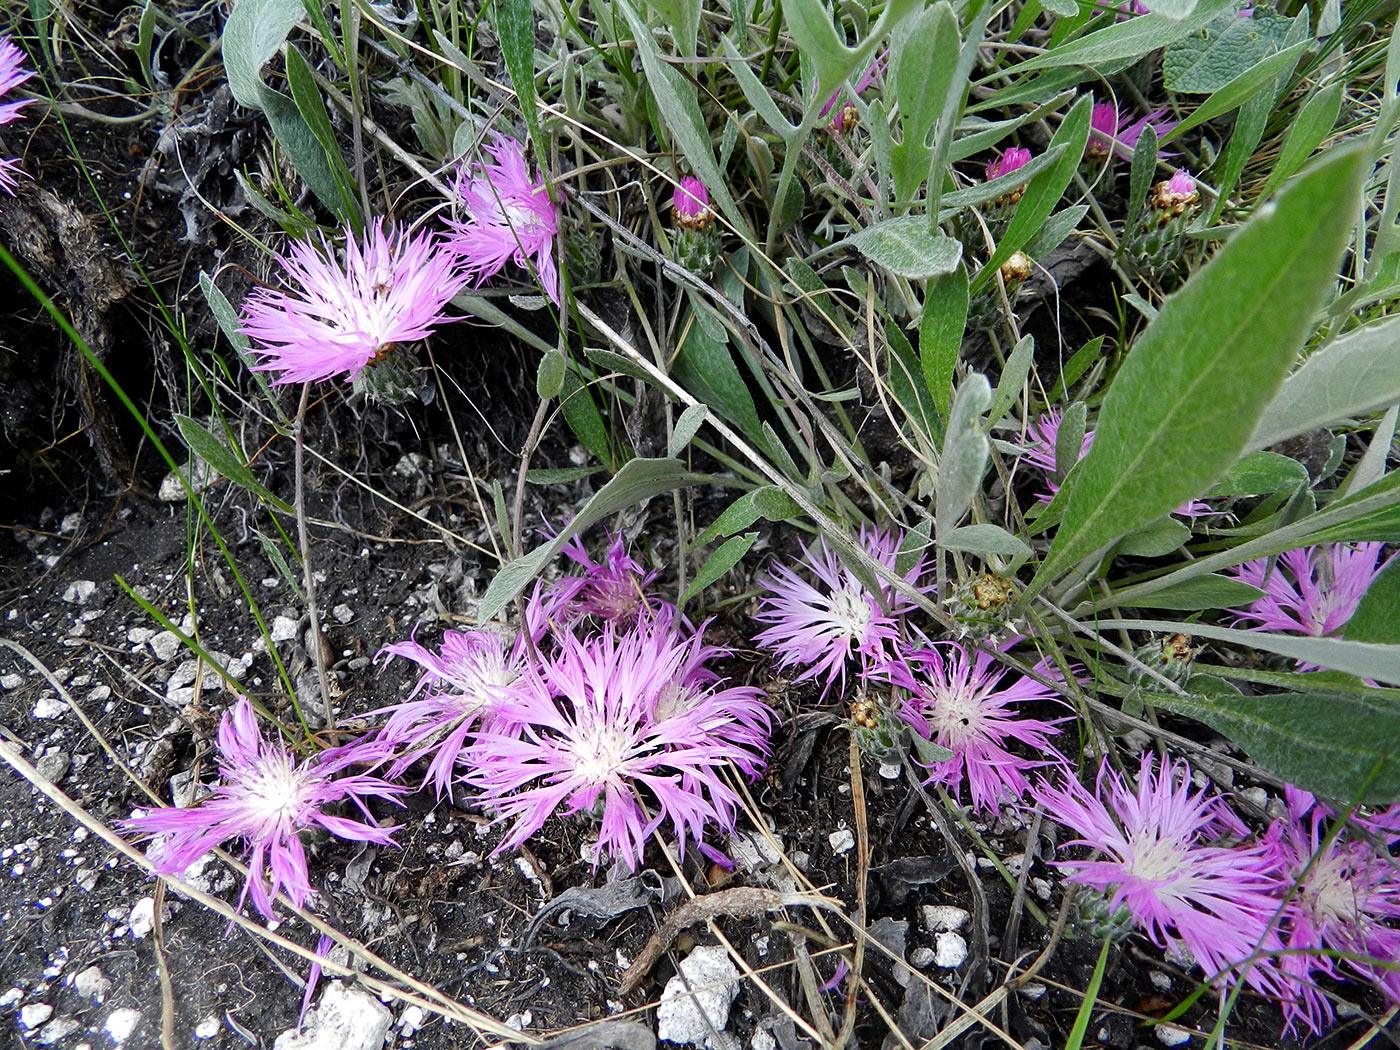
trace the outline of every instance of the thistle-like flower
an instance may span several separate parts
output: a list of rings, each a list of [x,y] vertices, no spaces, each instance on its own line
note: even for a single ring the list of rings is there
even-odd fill
[[[1048,504],[1059,491],[1063,476],[1058,470],[1057,455],[1058,431],[1063,422],[1063,412],[1052,407],[1037,420],[1026,424],[1026,431],[1030,440],[1019,458],[1040,470],[1047,490],[1037,494],[1037,501]],[[1184,517],[1192,518],[1212,513],[1209,506],[1200,500],[1191,500],[1171,512]],[[1083,458],[1091,446],[1096,432],[1094,428],[1087,428],[1081,441],[1080,451],[1076,461]]]
[[[687,176],[680,179],[673,194],[673,212],[676,224],[685,229],[704,229],[714,221],[715,215],[710,206],[709,194],[703,182],[694,176]]]
[[[824,694],[838,681],[844,685],[847,662],[854,657],[863,676],[895,657],[902,637],[901,619],[915,604],[884,583],[874,595],[821,539],[813,545],[804,545],[802,558],[794,566],[775,565],[764,582],[766,590],[754,619],[768,626],[754,637],[757,644],[776,651],[779,667],[804,667],[797,681],[824,676]],[[862,529],[861,544],[871,557],[893,570],[900,544],[900,535]],[[915,587],[924,568],[922,558],[903,577]]]
[[[554,304],[559,303],[559,274],[554,255],[555,240],[559,230],[558,209],[551,200],[545,179],[531,180],[522,144],[513,138],[501,136],[492,144],[482,147],[492,160],[478,159],[470,169],[463,164],[458,170],[455,193],[467,210],[467,222],[449,220],[449,244],[459,255],[470,280],[479,286],[511,263],[532,273]]]
[[[1030,786],[1024,773],[1048,762],[1064,761],[1051,742],[1062,719],[1049,721],[1017,715],[1017,705],[1057,698],[1055,691],[1021,674],[1003,685],[1008,672],[994,666],[994,656],[982,650],[969,651],[957,643],[938,643],[928,648],[911,651],[884,667],[878,675],[907,692],[899,707],[899,717],[923,737],[953,752],[952,758],[930,765],[928,783],[942,784],[956,797],[966,781],[973,807],[994,813],[1001,802],[1022,797]],[[1034,760],[1007,750],[1011,741],[1018,741],[1040,757]]]
[[[1014,146],[986,163],[986,180],[990,181],[1014,173],[1026,165],[1033,158],[1030,150]]]
[[[368,774],[337,776],[355,764],[382,761],[384,756],[371,746],[353,745],[319,753],[300,761],[283,744],[266,740],[260,732],[249,700],[241,696],[221,720],[217,735],[221,781],[210,794],[190,808],[159,808],[124,822],[129,830],[160,837],[148,852],[161,874],[179,874],[214,848],[234,838],[247,841],[249,877],[239,901],[240,909],[248,896],[262,916],[273,919],[272,900],[280,890],[299,908],[311,893],[305,854],[298,832],[317,826],[337,837],[351,841],[393,846],[392,829],[377,826],[365,805],[367,797],[394,798],[405,789]],[[327,808],[347,799],[363,813],[368,823],[331,814]]]
[[[1400,931],[1386,924],[1400,919],[1400,873],[1393,860],[1345,829],[1329,828],[1334,815],[1309,794],[1290,787],[1285,788],[1286,817],[1273,822],[1263,837],[1267,849],[1286,881],[1280,889],[1285,901],[1281,925],[1284,953],[1276,963],[1294,993],[1281,1003],[1289,1031],[1300,1023],[1319,1034],[1335,1014],[1329,999],[1317,989],[1313,978],[1317,973],[1341,980],[1344,968],[1383,990],[1393,1002],[1400,1003],[1400,974],[1393,966],[1400,957]]]
[[[1238,979],[1235,972],[1258,951],[1275,952],[1281,945],[1270,925],[1277,909],[1275,863],[1263,845],[1229,847],[1210,844],[1223,827],[1237,824],[1219,798],[1191,792],[1190,768],[1183,762],[1158,765],[1154,754],[1143,754],[1135,791],[1103,760],[1093,792],[1068,775],[1062,789],[1040,782],[1031,794],[1050,816],[1080,837],[1063,846],[1086,846],[1104,855],[1104,859],[1056,861],[1070,881],[1110,895],[1109,913],[1125,905],[1139,929],[1160,948],[1186,949],[1208,974],[1228,983]],[[1256,958],[1244,972],[1245,982],[1272,999],[1286,994],[1285,984],[1275,968]]]
[[[289,288],[256,287],[244,301],[241,331],[253,341],[252,351],[262,359],[254,370],[280,372],[273,385],[324,380],[343,375],[352,382],[367,365],[399,344],[426,338],[437,325],[453,320],[445,311],[449,301],[466,284],[455,255],[432,234],[407,235],[401,228],[373,222],[367,228],[362,242],[346,229],[344,262],[338,262],[324,234],[317,242],[293,242],[286,256],[276,256]]]
[[[1320,637],[1336,634],[1351,618],[1374,579],[1396,555],[1378,564],[1384,545],[1378,541],[1355,544],[1332,544],[1297,549],[1281,553],[1271,571],[1268,558],[1244,563],[1233,570],[1234,577],[1264,591],[1264,595],[1245,608],[1228,610],[1236,615],[1235,623],[1251,630],[1278,631]]]
[[[1188,170],[1178,168],[1169,179],[1156,184],[1151,191],[1149,202],[1156,215],[1158,225],[1164,225],[1175,219],[1181,219],[1200,202],[1200,196],[1196,182]]]
[[[1145,128],[1151,126],[1159,139],[1173,129],[1180,121],[1165,119],[1168,109],[1159,108],[1131,123],[1123,124],[1116,102],[1095,103],[1091,111],[1090,134],[1085,154],[1092,158],[1104,158],[1113,154],[1129,161]]]
[[[860,118],[854,105],[847,103],[837,108],[844,95],[844,88],[831,95],[824,104],[819,112],[819,117],[826,118],[835,108],[836,114],[827,126],[833,134],[842,134],[852,131]],[[854,85],[854,93],[857,97],[883,76],[886,70],[890,53],[887,49],[879,54]]]
[[[23,68],[27,55],[6,35],[0,34],[0,99],[33,76],[33,71]],[[0,189],[14,196],[18,175],[22,174],[18,158],[0,158]],[[32,98],[0,102],[0,126],[6,125],[19,117],[23,109],[32,103]]]
[[[751,775],[763,764],[772,715],[758,690],[746,687],[724,688],[700,663],[706,651],[696,639],[681,641],[672,632],[641,626],[622,634],[610,627],[586,639],[565,633],[513,689],[494,720],[481,728],[467,754],[465,782],[482,792],[477,802],[495,812],[498,820],[515,820],[498,850],[523,844],[554,813],[599,812],[598,857],[618,859],[634,870],[640,862],[648,835],[668,821],[680,849],[700,841],[709,823],[725,834],[733,831],[739,799],[721,773],[729,760]]]
[[[493,718],[522,674],[527,655],[523,637],[508,649],[500,637],[488,631],[457,632],[446,631],[438,654],[411,640],[394,643],[381,650],[380,655],[405,657],[425,669],[408,700],[370,713],[390,716],[373,738],[375,744],[389,749],[396,756],[387,774],[395,780],[418,759],[431,754],[423,783],[432,785],[440,798],[448,794],[459,769],[459,759],[471,731]]]
[[[582,574],[564,576],[535,592],[528,618],[536,626],[535,635],[543,628],[568,628],[585,618],[622,629],[645,619],[665,617],[667,624],[674,620],[676,610],[673,604],[648,593],[648,588],[660,573],[656,570],[648,572],[628,553],[622,535],[611,537],[604,560],[595,563],[577,535],[563,547],[563,553],[583,569]]]

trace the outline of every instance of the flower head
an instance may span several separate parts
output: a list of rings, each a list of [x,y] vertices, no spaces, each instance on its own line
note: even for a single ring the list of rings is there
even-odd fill
[[[344,840],[393,845],[392,830],[375,826],[364,802],[369,797],[393,798],[405,789],[368,774],[336,776],[352,765],[384,758],[371,747],[353,745],[319,753],[300,761],[285,747],[262,737],[252,705],[242,696],[220,721],[217,737],[221,781],[210,794],[190,808],[159,808],[125,822],[128,829],[162,838],[149,851],[161,874],[178,874],[215,847],[235,838],[247,841],[249,877],[239,904],[250,895],[254,905],[263,916],[273,919],[272,898],[281,890],[299,908],[311,892],[305,854],[297,832],[315,825]],[[371,822],[367,823],[330,814],[327,809],[341,800],[351,801]]]
[[[754,619],[768,626],[754,637],[757,644],[775,650],[780,667],[803,667],[797,681],[825,676],[824,692],[839,680],[844,684],[847,662],[854,656],[865,675],[895,656],[901,636],[901,617],[915,606],[884,583],[874,595],[821,539],[814,545],[804,545],[802,557],[795,566],[775,565],[764,582],[766,590]],[[893,570],[900,544],[899,535],[862,529],[861,544],[871,557]],[[914,586],[924,568],[922,559],[903,577]]]
[[[256,287],[244,301],[241,331],[253,341],[252,351],[262,359],[254,370],[280,372],[273,385],[323,380],[342,375],[350,382],[372,361],[398,344],[426,338],[436,326],[451,320],[444,309],[465,283],[454,254],[428,233],[411,237],[397,226],[386,227],[376,222],[369,225],[361,242],[347,228],[343,263],[336,261],[328,241],[292,243],[286,256],[276,256],[291,289]]]
[[[395,779],[417,760],[431,753],[423,784],[432,784],[440,798],[447,793],[458,771],[459,758],[469,734],[480,724],[493,718],[522,674],[526,653],[523,637],[508,649],[500,637],[488,631],[457,632],[445,631],[439,652],[435,654],[413,640],[394,643],[381,650],[380,656],[408,658],[425,669],[408,700],[370,713],[390,716],[373,740],[396,754],[388,775]]]
[[[1061,789],[1040,782],[1031,794],[1048,814],[1080,837],[1065,846],[1084,845],[1104,855],[1103,859],[1057,861],[1069,881],[1111,894],[1110,912],[1125,905],[1137,926],[1160,948],[1185,948],[1207,973],[1231,981],[1230,973],[1258,950],[1276,950],[1280,943],[1269,927],[1276,910],[1274,864],[1262,846],[1230,847],[1209,844],[1229,813],[1219,799],[1201,791],[1192,795],[1190,769],[1184,762],[1160,764],[1152,753],[1143,754],[1135,791],[1103,760],[1094,792],[1069,776]],[[1255,960],[1245,974],[1246,982],[1272,998],[1283,988],[1275,970]]]
[[[1155,184],[1149,196],[1149,202],[1157,217],[1159,224],[1164,224],[1184,216],[1199,203],[1200,197],[1196,181],[1186,169],[1178,169],[1169,179]]]
[[[922,736],[954,752],[952,757],[929,767],[929,782],[943,784],[956,796],[965,779],[972,802],[977,809],[995,811],[1000,802],[1023,796],[1029,786],[1025,771],[1061,758],[1049,739],[1058,733],[1058,722],[1018,716],[1016,708],[1021,704],[1055,698],[1056,692],[1030,678],[1018,675],[1003,685],[1007,670],[994,667],[994,656],[982,650],[969,651],[957,643],[942,643],[908,653],[885,667],[880,676],[908,691],[898,716]],[[1014,739],[1044,758],[1039,760],[1022,757],[1007,750]]]
[[[1010,147],[1004,152],[986,163],[986,179],[990,181],[1014,173],[1026,165],[1033,158],[1030,150],[1018,147]]]
[[[1340,980],[1343,965],[1362,979],[1377,985],[1395,1002],[1400,1003],[1400,971],[1378,964],[1400,960],[1400,931],[1386,924],[1400,918],[1400,868],[1368,842],[1332,827],[1332,813],[1309,794],[1286,787],[1287,816],[1270,824],[1263,842],[1288,882],[1281,927],[1285,952],[1276,963],[1294,993],[1281,1004],[1290,1031],[1299,1022],[1318,1034],[1334,1017],[1330,1000],[1317,989],[1313,978],[1316,973]],[[1346,953],[1341,959],[1330,952]]]
[[[819,112],[819,117],[826,118],[835,108],[836,114],[831,121],[829,127],[833,134],[840,134],[852,130],[859,118],[854,106],[847,104],[837,108],[844,95],[844,88],[832,94],[824,104]],[[858,96],[870,86],[883,77],[887,67],[890,51],[887,49],[880,53],[853,86],[855,95]]]
[[[22,67],[27,58],[24,51],[13,42],[8,35],[0,34],[0,99],[35,75],[32,70]],[[21,99],[7,102],[0,102],[0,127],[18,118],[22,110],[33,102],[33,99]]]
[[[709,194],[703,182],[694,176],[687,176],[680,179],[673,194],[673,211],[677,225],[689,229],[702,229],[710,224],[714,218],[714,213],[710,206]]]
[[[482,147],[491,160],[478,159],[469,170],[464,164],[458,170],[455,192],[468,214],[467,222],[450,220],[449,244],[460,256],[462,265],[472,282],[479,286],[511,263],[532,273],[551,300],[559,303],[559,275],[554,256],[554,243],[559,230],[558,209],[550,199],[545,179],[531,180],[522,145],[513,138],[501,136],[492,144]]]
[[[1144,129],[1150,126],[1159,139],[1175,127],[1179,121],[1164,119],[1168,111],[1164,108],[1157,109],[1129,124],[1123,124],[1116,104],[1112,102],[1094,104],[1091,113],[1091,131],[1085,154],[1091,157],[1102,158],[1115,154],[1123,159],[1130,160]]]
[[[493,722],[482,727],[469,751],[465,781],[482,792],[478,801],[503,819],[516,821],[498,849],[520,845],[555,812],[599,812],[598,854],[637,868],[650,832],[669,821],[680,849],[700,841],[708,823],[727,833],[733,830],[739,799],[720,771],[729,760],[752,775],[762,765],[772,716],[756,688],[726,687],[700,665],[708,651],[696,638],[684,641],[671,632],[642,625],[622,634],[610,626],[587,638],[565,633],[517,685]]]
[[[648,593],[647,589],[660,573],[655,570],[648,572],[628,553],[622,535],[612,536],[604,561],[594,562],[579,538],[575,536],[563,547],[563,552],[584,570],[580,574],[563,577],[538,590],[532,601],[531,619],[541,626],[568,627],[585,618],[622,628],[648,618],[675,613],[674,605]]]
[[[1233,570],[1234,577],[1264,591],[1264,595],[1245,608],[1228,610],[1236,615],[1236,624],[1247,624],[1250,630],[1282,631],[1318,637],[1333,635],[1350,620],[1372,582],[1396,555],[1378,564],[1384,545],[1378,541],[1356,544],[1332,544],[1290,550],[1280,555],[1271,571],[1268,558],[1246,562]]]

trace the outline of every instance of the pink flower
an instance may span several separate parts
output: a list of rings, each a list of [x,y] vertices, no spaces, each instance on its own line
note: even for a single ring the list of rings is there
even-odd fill
[[[548,627],[567,628],[585,618],[623,628],[644,619],[667,614],[674,616],[675,606],[648,593],[647,589],[658,575],[658,571],[646,572],[640,564],[628,554],[622,535],[612,536],[604,562],[594,563],[578,536],[573,537],[562,551],[583,569],[582,574],[563,577],[538,589],[531,603],[530,619],[538,625],[537,630]]]
[[[1332,1004],[1315,986],[1315,973],[1341,980],[1343,966],[1362,979],[1379,987],[1393,1002],[1400,1003],[1400,972],[1381,964],[1400,961],[1400,931],[1385,924],[1400,919],[1400,873],[1393,859],[1343,829],[1333,835],[1328,826],[1333,814],[1310,794],[1286,787],[1287,817],[1272,822],[1263,840],[1279,871],[1293,884],[1280,888],[1285,900],[1281,928],[1285,951],[1276,964],[1294,992],[1281,1003],[1289,1031],[1300,1022],[1317,1034],[1334,1018]],[[1344,959],[1329,953],[1346,953]]]
[[[1052,761],[1064,761],[1050,742],[1059,722],[1017,716],[1016,705],[1056,698],[1054,690],[1020,674],[1003,686],[1007,671],[993,667],[994,657],[981,649],[970,652],[958,643],[938,643],[929,648],[912,651],[885,667],[880,676],[909,693],[900,706],[899,717],[924,737],[952,751],[953,757],[929,767],[929,782],[942,784],[956,797],[966,779],[973,806],[980,810],[995,812],[1000,802],[1023,796],[1030,786],[1024,772]],[[1041,757],[1032,760],[1012,753],[1006,746],[1015,739]]]
[[[1110,894],[1109,911],[1125,906],[1138,926],[1158,948],[1185,949],[1213,978],[1232,983],[1232,972],[1258,951],[1276,951],[1281,944],[1269,927],[1277,909],[1275,863],[1263,846],[1228,847],[1209,844],[1224,822],[1232,823],[1221,800],[1202,791],[1192,795],[1190,769],[1184,762],[1158,765],[1154,754],[1143,754],[1135,791],[1103,760],[1093,792],[1068,775],[1062,789],[1040,782],[1031,794],[1050,816],[1080,837],[1064,846],[1085,846],[1104,855],[1103,859],[1058,861],[1056,865],[1068,873],[1068,881]],[[1276,970],[1258,960],[1251,962],[1243,979],[1269,998],[1279,997],[1284,986]]]
[[[684,228],[702,228],[709,225],[714,216],[710,203],[708,191],[701,180],[693,176],[686,176],[681,179],[675,189],[673,196],[673,208],[676,224]]]
[[[1189,170],[1183,169],[1177,169],[1167,182],[1167,187],[1170,193],[1178,197],[1194,197],[1197,193],[1196,181],[1192,176]]]
[[[1271,572],[1268,558],[1247,562],[1235,568],[1232,573],[1238,579],[1265,592],[1263,596],[1245,608],[1228,610],[1236,615],[1235,624],[1248,624],[1250,630],[1280,631],[1317,637],[1334,635],[1350,620],[1373,580],[1396,555],[1378,564],[1384,545],[1378,541],[1352,545],[1333,544],[1290,550],[1280,555]]]
[[[525,639],[519,639],[509,650],[499,636],[484,630],[465,632],[445,631],[440,650],[436,655],[412,639],[387,646],[378,655],[405,657],[425,669],[408,700],[369,713],[373,715],[389,714],[388,720],[374,736],[375,743],[389,749],[397,756],[387,774],[395,780],[418,759],[431,754],[423,785],[432,784],[440,798],[449,793],[469,733],[481,723],[490,720],[505,701],[512,686],[520,679],[527,656]]]
[[[719,688],[719,681],[698,663],[706,652],[697,638],[679,640],[672,632],[642,626],[622,635],[610,627],[586,640],[566,633],[514,689],[494,720],[480,729],[468,755],[465,782],[482,792],[478,802],[502,819],[515,821],[497,851],[524,843],[554,812],[592,812],[600,814],[598,857],[618,859],[634,870],[640,864],[647,837],[668,820],[682,853],[687,843],[699,843],[709,823],[725,833],[733,830],[740,799],[721,772],[730,760],[752,776],[763,765],[772,715],[756,688]]]
[[[461,256],[461,263],[472,282],[479,286],[513,262],[518,267],[530,271],[553,302],[559,303],[559,276],[554,257],[554,244],[559,229],[557,208],[550,199],[545,179],[531,181],[522,145],[514,138],[499,136],[494,144],[483,147],[493,160],[477,160],[470,170],[463,164],[458,170],[455,192],[468,212],[468,222],[447,221],[452,232],[448,243]]]
[[[883,77],[887,67],[890,51],[887,49],[879,54],[854,85],[854,92],[857,97],[870,86]],[[831,122],[830,129],[833,133],[839,134],[850,129],[855,120],[854,107],[851,107],[849,122],[846,115],[846,107],[841,107]],[[831,95],[819,112],[819,117],[826,118],[842,99],[844,94],[844,88]]]
[[[1027,423],[1026,430],[1031,441],[1022,453],[1020,458],[1040,470],[1044,476],[1046,491],[1036,495],[1037,501],[1048,504],[1058,492],[1063,478],[1058,469],[1056,449],[1059,429],[1063,421],[1063,414],[1060,410],[1051,408],[1034,422]],[[1212,513],[1208,505],[1198,500],[1191,500],[1171,512],[1184,517],[1192,518]],[[1078,459],[1082,459],[1091,446],[1095,433],[1094,428],[1087,428],[1082,439]]]
[[[8,35],[0,34],[0,98],[8,94],[14,89],[34,76],[33,71],[23,68],[23,64],[27,59],[27,54],[12,41]],[[17,119],[23,109],[33,103],[34,99],[21,99],[0,103],[0,127]]]
[[[825,676],[824,694],[839,680],[844,685],[847,662],[854,656],[865,675],[894,658],[901,640],[901,619],[915,604],[885,584],[874,595],[820,538],[815,546],[806,545],[795,568],[776,564],[764,582],[766,590],[754,619],[769,626],[755,636],[755,643],[776,651],[779,667],[805,667],[796,681]],[[900,542],[899,535],[862,529],[861,544],[872,558],[893,569]],[[922,558],[903,578],[914,586],[924,568]]]
[[[355,745],[322,752],[300,761],[285,747],[262,738],[251,703],[242,696],[222,718],[217,735],[221,781],[210,794],[189,808],[159,808],[125,822],[127,829],[162,838],[148,852],[162,874],[179,874],[214,848],[234,838],[247,841],[249,877],[238,906],[250,895],[257,910],[268,919],[273,919],[272,900],[280,890],[299,908],[311,893],[304,850],[298,832],[317,825],[338,838],[393,846],[392,829],[377,827],[364,804],[368,797],[393,798],[405,789],[364,773],[336,778],[345,769],[362,761],[381,762],[384,756],[371,747]],[[330,814],[328,808],[347,799],[363,813],[369,824]]]
[[[253,370],[281,372],[272,385],[323,380],[342,375],[350,382],[375,358],[398,344],[426,338],[437,325],[453,320],[445,311],[449,301],[466,284],[454,254],[429,233],[410,237],[401,228],[370,223],[361,242],[347,228],[343,263],[337,262],[324,235],[316,242],[293,242],[286,256],[276,256],[291,289],[256,287],[244,301],[241,331],[253,340],[253,352],[263,359]]]
[[[1032,159],[1032,153],[1027,149],[1016,147],[1011,147],[999,156],[987,162],[986,169],[986,177],[987,181],[1011,174],[1023,167]]]
[[[1091,133],[1086,149],[1086,156],[1102,158],[1114,154],[1130,161],[1144,129],[1150,125],[1159,139],[1180,123],[1175,120],[1166,120],[1167,109],[1159,108],[1129,124],[1123,126],[1116,103],[1111,102],[1094,104],[1091,113]]]

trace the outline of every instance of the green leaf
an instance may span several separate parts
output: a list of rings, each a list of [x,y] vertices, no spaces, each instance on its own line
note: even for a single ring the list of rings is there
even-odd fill
[[[535,102],[534,67],[535,26],[531,0],[494,0],[494,19],[503,57],[522,112],[525,117],[531,139],[539,152],[541,146]]]
[[[1148,620],[1106,619],[1095,622],[1096,629],[1103,631],[1118,629],[1172,633],[1179,632],[1276,654],[1294,660],[1384,683],[1400,684],[1400,645],[1371,643],[1338,638],[1283,635],[1260,631],[1250,631],[1198,623],[1192,624]]]
[[[1396,615],[1400,607],[1400,559],[1392,557],[1389,563],[1372,581],[1355,612],[1343,629],[1344,638],[1355,641],[1394,644],[1400,643],[1400,616]]]
[[[690,324],[672,366],[672,377],[719,416],[737,425],[749,439],[767,448],[753,396],[730,352],[727,336],[722,340],[714,340],[702,324]]]
[[[1382,804],[1400,799],[1400,706],[1325,693],[1290,693],[1268,696],[1244,696],[1224,682],[1206,683],[1193,677],[1191,696],[1153,694],[1153,703],[1202,722],[1229,738],[1263,768],[1301,789],[1346,802]],[[1195,691],[1204,686],[1211,690],[1204,696]]]
[[[1103,64],[1121,59],[1135,59],[1161,48],[1200,30],[1224,12],[1235,10],[1237,0],[1202,0],[1188,18],[1179,21],[1157,14],[1135,17],[1093,32],[1076,41],[1052,49],[1015,67],[1021,73],[1062,66],[1082,66],[1102,71]]]
[[[324,206],[344,218],[344,206],[341,187],[338,183],[324,148],[306,122],[294,101],[264,84],[260,91],[261,105],[277,143],[286,153],[296,171]]]
[[[944,110],[955,73],[961,43],[957,18],[948,2],[941,2],[925,9],[913,18],[894,43],[890,79],[899,107],[902,139],[892,149],[891,158],[896,198],[909,200],[928,175],[932,148],[927,139]]]
[[[226,22],[221,40],[222,57],[231,93],[241,105],[260,110],[264,108],[263,87],[260,70],[284,42],[293,26],[306,14],[301,0],[241,0],[232,9]]]
[[[537,372],[536,388],[538,396],[544,401],[557,397],[563,389],[568,363],[567,359],[562,353],[552,351],[541,356]]]
[[[1368,414],[1400,402],[1400,355],[1395,350],[1400,341],[1400,318],[1391,318],[1350,332],[1312,354],[1298,370],[1286,380],[1277,396],[1269,403],[1247,447],[1265,448],[1319,427]]]
[[[1070,388],[1074,386],[1101,354],[1104,341],[1104,336],[1096,336],[1085,343],[1067,362],[1049,395],[1048,402],[1053,405],[1066,397]]]
[[[925,382],[940,419],[947,420],[953,393],[953,377],[964,334],[969,305],[969,284],[966,269],[961,266],[928,285],[920,325],[919,351]]]
[[[1289,457],[1270,452],[1255,452],[1245,457],[1231,467],[1225,476],[1212,491],[1210,495],[1259,495],[1294,491],[1309,484],[1309,476],[1302,464]]]
[[[1339,116],[1342,102],[1344,83],[1339,79],[1308,98],[1289,127],[1279,155],[1260,194],[1261,198],[1267,198],[1277,186],[1296,172],[1332,130]]]
[[[248,490],[264,502],[284,512],[291,513],[294,508],[262,486],[238,456],[193,418],[176,413],[175,419],[181,435],[193,454],[224,477]]]
[[[991,408],[987,415],[988,428],[994,427],[1020,395],[1025,384],[1033,358],[1034,337],[1028,333],[1019,340],[1007,360],[998,381]]]
[[[926,517],[913,528],[907,531],[896,554],[895,571],[899,576],[907,576],[932,547],[933,543],[931,536],[932,522]]]
[[[986,181],[979,182],[967,188],[945,193],[940,198],[940,220],[951,218],[964,208],[984,204],[1025,185],[1033,178],[1052,166],[1064,151],[1063,145],[1040,153],[1014,172]]]
[[[742,559],[760,535],[757,531],[752,531],[728,540],[712,553],[682,594],[680,601],[683,604],[717,580]]]
[[[558,468],[538,468],[529,470],[526,475],[526,482],[535,485],[544,485],[563,484],[585,479],[606,471],[606,467],[596,464],[587,464],[578,467]]]
[[[1079,7],[1078,0],[1042,0],[1042,5],[1045,10],[1060,17],[1071,17],[1078,13]]]
[[[1117,555],[1152,558],[1168,555],[1177,550],[1191,538],[1191,529],[1167,515],[1146,526],[1124,536],[1115,549]]]
[[[336,211],[342,220],[358,225],[363,222],[359,205],[352,192],[353,182],[342,156],[321,94],[308,65],[296,47],[288,42],[286,53],[286,73],[293,100],[304,123],[322,147],[336,187],[338,204]]]
[[[944,549],[962,551],[982,555],[993,555],[1018,560],[1026,560],[1033,552],[1022,540],[998,526],[990,524],[973,524],[952,529],[939,542]]]
[[[711,480],[707,475],[688,473],[679,460],[634,458],[623,465],[617,472],[552,539],[502,567],[489,584],[478,614],[479,622],[484,623],[492,619],[534,579],[574,536],[598,521],[618,511],[634,506],[661,493]]]
[[[1003,235],[991,257],[970,283],[970,290],[974,294],[993,277],[1001,266],[1039,231],[1058,203],[1078,168],[1088,141],[1093,97],[1085,93],[1072,108],[1052,137],[1049,148],[1064,147],[1054,165],[1029,183]]]
[[[803,57],[810,60],[818,75],[818,87],[813,97],[813,111],[817,110],[815,100],[828,98],[845,81],[870,64],[881,41],[911,13],[923,7],[923,0],[894,0],[886,5],[885,9],[866,37],[855,47],[847,47],[838,36],[832,16],[821,0],[785,0],[782,13],[788,30]]]
[[[871,261],[899,276],[917,280],[940,277],[954,272],[962,256],[962,243],[953,238],[930,231],[927,217],[922,215],[906,215],[885,220],[849,237],[843,242],[858,250]]]
[[[1026,592],[1032,595],[1084,558],[1205,491],[1225,473],[1243,451],[1296,354],[1318,306],[1335,279],[1335,265],[1348,236],[1366,156],[1356,148],[1338,150],[1255,215],[1161,309],[1126,358],[1104,400],[1093,445],[1068,482],[1068,502],[1049,554]]]
[[[1146,607],[1185,611],[1238,608],[1249,604],[1264,595],[1261,590],[1235,578],[1216,574],[1207,574],[1172,585],[1140,599],[1137,604]]]
[[[588,387],[571,368],[566,374],[560,396],[560,408],[571,430],[598,460],[612,469],[616,466],[617,459],[608,429]]]
[[[1190,15],[1196,7],[1198,0],[1144,0],[1144,4],[1150,13],[1157,14],[1175,20],[1180,20]]]
[[[1049,217],[1025,245],[1023,251],[1034,260],[1042,259],[1060,246],[1069,235],[1076,230],[1080,222],[1089,209],[1088,205],[1081,204],[1065,208]]]
[[[888,349],[887,362],[888,383],[896,401],[923,436],[931,434],[935,428],[934,416],[930,399],[923,387],[921,369],[908,338],[892,319],[885,322],[885,336]]]
[[[989,442],[979,418],[992,404],[992,392],[987,379],[979,373],[970,373],[959,387],[952,407],[943,453],[940,459],[936,493],[935,534],[940,544],[967,512],[980,488],[981,478],[986,469],[989,453]]]
[[[697,538],[697,544],[704,546],[723,535],[730,535],[749,526],[761,518],[770,521],[782,521],[799,515],[802,509],[793,499],[776,486],[766,486],[746,492],[737,499],[709,526]]]
[[[1291,20],[1261,7],[1255,17],[1242,18],[1232,11],[1221,16],[1202,29],[1170,44],[1163,52],[1162,64],[1163,84],[1170,91],[1182,93],[1210,94],[1229,83],[1242,71],[1249,69],[1284,46]]]
[[[1160,137],[1163,144],[1174,140],[1197,126],[1233,110],[1252,97],[1266,85],[1292,70],[1313,41],[1301,41],[1292,46],[1269,56],[1242,72],[1226,85],[1214,93],[1181,122]]]
[[[671,436],[668,443],[668,455],[674,458],[679,456],[689,444],[708,416],[708,408],[702,404],[689,405],[674,423]]]

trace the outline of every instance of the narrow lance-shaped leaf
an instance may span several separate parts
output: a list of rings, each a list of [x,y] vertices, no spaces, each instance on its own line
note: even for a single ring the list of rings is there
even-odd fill
[[[987,379],[979,373],[972,373],[960,386],[954,399],[944,450],[940,461],[936,496],[935,535],[939,541],[953,529],[970,507],[977,492],[988,461],[989,443],[979,419],[992,403],[992,392]]]
[[[1068,502],[1050,552],[1027,591],[1033,595],[1073,565],[1201,493],[1222,476],[1246,448],[1260,417],[1282,382],[1335,274],[1335,265],[1347,237],[1366,157],[1363,149],[1338,150],[1260,211],[1177,293],[1168,299],[1128,356],[1105,397],[1092,448],[1067,482]]]

